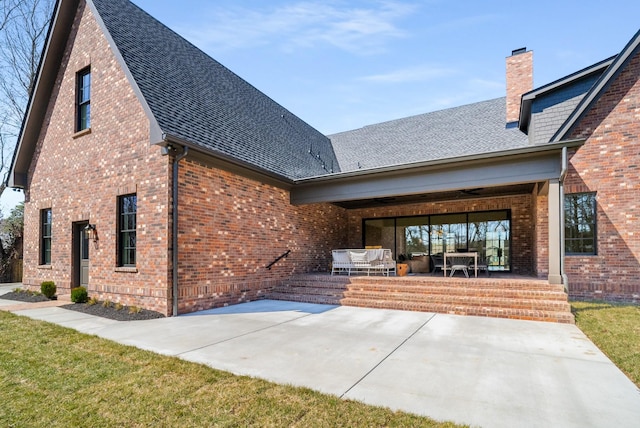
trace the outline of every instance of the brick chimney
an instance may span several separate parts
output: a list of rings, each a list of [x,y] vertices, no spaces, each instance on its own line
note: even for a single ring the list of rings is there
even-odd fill
[[[533,51],[527,51],[525,47],[512,51],[512,55],[506,58],[506,123],[519,122],[519,117],[521,96],[525,93],[533,90]]]

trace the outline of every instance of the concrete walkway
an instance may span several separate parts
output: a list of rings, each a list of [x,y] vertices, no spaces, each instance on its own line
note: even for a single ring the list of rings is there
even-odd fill
[[[265,300],[171,318],[130,322],[118,322],[55,307],[13,309],[13,313],[54,323],[121,343],[203,364],[238,374],[253,376],[284,384],[303,386],[345,398],[451,421],[484,427],[637,427],[640,420],[640,391],[574,325],[349,307],[341,307]],[[0,310],[14,303],[0,299]]]

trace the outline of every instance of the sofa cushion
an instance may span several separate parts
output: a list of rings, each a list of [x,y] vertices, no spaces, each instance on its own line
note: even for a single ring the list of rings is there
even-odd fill
[[[358,253],[360,252],[350,252],[350,257],[352,262],[355,263],[368,263],[368,259],[367,254],[366,252]]]

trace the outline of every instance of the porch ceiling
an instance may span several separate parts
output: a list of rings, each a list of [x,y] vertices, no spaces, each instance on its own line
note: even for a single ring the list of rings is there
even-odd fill
[[[348,209],[353,209],[370,208],[393,205],[450,201],[484,198],[490,198],[526,194],[532,194],[535,183],[522,184],[507,186],[470,188],[452,191],[397,196],[336,202],[335,205]]]

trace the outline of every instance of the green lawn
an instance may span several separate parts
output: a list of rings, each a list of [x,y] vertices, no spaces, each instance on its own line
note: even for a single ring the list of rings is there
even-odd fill
[[[624,373],[640,388],[640,305],[618,305],[606,303],[571,302],[572,310],[575,316],[577,325]]]
[[[0,419],[2,426],[15,427],[145,427],[248,426],[304,427],[313,426],[400,426],[453,427],[458,425],[435,422],[429,419],[345,400],[306,389],[283,386],[247,377],[236,376],[200,365],[122,345],[55,325],[0,311]]]

